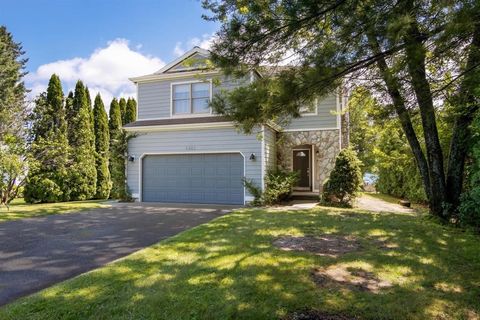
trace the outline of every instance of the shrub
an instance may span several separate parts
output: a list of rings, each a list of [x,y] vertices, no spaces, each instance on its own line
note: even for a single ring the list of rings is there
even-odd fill
[[[298,180],[298,172],[290,172],[285,170],[277,169],[268,171],[265,180],[265,191],[262,198],[263,199],[263,203],[269,205],[278,203],[285,200],[289,198],[292,192],[294,186]]]
[[[261,189],[252,179],[248,179],[244,177],[242,180],[244,185],[247,190],[254,198],[254,200],[250,203],[255,206],[259,206],[262,205],[262,196],[263,194]]]
[[[256,206],[263,205],[269,205],[276,204],[289,198],[294,186],[298,179],[298,173],[278,169],[268,171],[265,178],[265,190],[263,193],[261,189],[253,180],[244,178],[243,182],[247,190],[254,198],[252,204]]]
[[[355,152],[350,149],[343,149],[338,155],[335,162],[335,166],[330,175],[329,179],[325,182],[323,187],[322,202],[324,204],[345,207],[351,207],[353,201],[362,184],[361,163],[358,159]]]
[[[480,187],[476,187],[463,194],[461,199],[461,203],[459,209],[459,221],[462,226],[467,227],[471,227],[477,230],[475,231],[480,231]]]
[[[34,176],[29,179],[29,183],[25,187],[24,192],[25,202],[30,203],[46,202],[48,203],[62,201],[63,193],[60,187],[53,181],[48,178],[43,177],[39,176]]]
[[[473,137],[469,152],[469,162],[466,167],[465,190],[461,198],[461,203],[459,207],[458,218],[459,223],[464,227],[471,227],[480,233],[480,114],[478,114],[473,123],[471,128]]]
[[[126,185],[118,200],[120,202],[135,202],[135,197],[134,199],[130,190]]]

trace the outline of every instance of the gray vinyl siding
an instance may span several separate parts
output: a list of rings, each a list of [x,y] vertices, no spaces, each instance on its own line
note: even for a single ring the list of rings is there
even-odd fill
[[[265,126],[264,137],[264,144],[265,148],[264,157],[264,164],[265,172],[266,172],[271,169],[275,169],[276,165],[276,133],[274,130],[267,126]]]
[[[130,155],[135,157],[135,161],[127,163],[127,181],[131,194],[139,194],[140,190],[139,183],[141,156],[147,154],[172,153],[172,154],[212,152],[219,152],[217,153],[239,151],[245,156],[245,176],[261,186],[262,177],[261,168],[262,141],[257,138],[257,134],[247,135],[239,133],[233,128],[219,128],[171,131],[155,131],[144,133],[137,133],[137,137],[130,139],[128,149]],[[254,161],[248,159],[252,153],[256,153],[257,157]]]
[[[170,118],[171,98],[171,84],[174,83],[196,81],[198,81],[202,78],[194,77],[185,78],[168,80],[160,80],[152,82],[138,83],[138,120],[165,118]],[[247,79],[230,79],[222,77],[219,86],[213,84],[212,93],[214,95],[221,90],[224,89],[228,90],[239,86],[246,83]],[[205,78],[210,80],[211,77]]]
[[[317,115],[305,115],[297,119],[293,119],[289,125],[284,128],[287,130],[316,129],[326,129],[337,128],[337,112],[336,95],[332,94],[318,101],[317,110]]]
[[[160,81],[156,82],[138,83],[138,120],[162,118],[166,118],[170,117],[170,83],[173,81]]]

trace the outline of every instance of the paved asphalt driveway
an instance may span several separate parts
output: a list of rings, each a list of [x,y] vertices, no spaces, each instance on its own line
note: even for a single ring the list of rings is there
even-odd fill
[[[55,283],[98,267],[185,230],[206,222],[221,215],[228,213],[233,207],[221,206],[184,206],[160,204],[114,204],[112,207],[87,211],[0,223],[0,306],[26,295],[47,287]]]

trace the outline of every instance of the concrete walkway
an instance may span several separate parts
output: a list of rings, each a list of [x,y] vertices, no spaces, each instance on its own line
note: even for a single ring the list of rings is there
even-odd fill
[[[409,213],[414,213],[414,210],[410,208],[404,207],[398,204],[395,204],[382,200],[366,195],[362,195],[356,199],[355,206],[360,209],[378,212],[386,212]]]
[[[171,236],[230,212],[234,207],[220,206],[190,206],[159,204],[114,204],[112,207],[74,213],[0,223],[0,306],[26,295],[40,290],[61,281],[93,269]]]

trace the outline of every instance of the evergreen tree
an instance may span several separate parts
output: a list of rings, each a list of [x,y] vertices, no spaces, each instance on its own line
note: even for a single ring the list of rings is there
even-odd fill
[[[107,116],[100,94],[95,97],[93,112],[94,118],[95,148],[96,154],[97,185],[96,186],[96,198],[101,199],[108,199],[112,185],[110,177],[109,166],[109,147],[110,141],[109,128]]]
[[[72,154],[72,163],[70,182],[71,180],[71,196],[72,200],[83,200],[93,198],[96,192],[96,184],[95,151],[93,130],[87,96],[85,88],[82,82],[78,81],[75,88],[75,92],[72,105],[73,116],[69,121],[69,135],[68,133],[70,147],[75,151]]]
[[[85,93],[87,98],[88,108],[90,113],[90,117],[91,127],[93,139],[92,144],[92,148],[96,149],[95,148],[95,139],[96,137],[94,129],[94,118],[92,102],[91,97],[89,90],[87,86],[85,86]]]
[[[75,112],[73,108],[73,103],[74,95],[72,91],[69,91],[69,92],[66,99],[65,100],[65,117],[67,128],[67,135],[68,141],[72,141],[74,136],[70,136],[75,134],[74,130],[72,128],[73,123],[73,119],[75,115]]]
[[[92,108],[92,102],[90,94],[88,87],[89,86],[85,86],[85,92],[87,100],[88,105],[91,110]]]
[[[92,102],[89,90],[87,86],[85,86],[85,91],[87,99],[89,111],[90,111],[91,120],[92,126],[92,131],[93,129],[94,118],[93,111]]]
[[[7,31],[6,27],[0,25],[0,204],[8,205],[18,194],[24,184],[26,168],[24,130],[26,121],[27,105],[25,100],[26,94],[26,90],[23,82],[23,78],[25,74],[24,70],[27,59],[23,58],[24,52],[20,43],[14,42],[13,36]]]
[[[26,116],[26,107],[25,100],[26,90],[23,82],[24,70],[27,59],[21,58],[24,52],[20,43],[15,43],[12,36],[4,26],[0,26],[0,118],[0,143],[3,142],[7,134],[19,135],[23,129]]]
[[[122,141],[122,120],[119,102],[114,98],[111,103],[109,112],[110,150],[110,170],[112,182],[111,198],[119,199],[123,197],[125,193],[125,167],[124,156],[121,152],[120,145]]]
[[[27,182],[25,188],[25,198],[27,202],[48,202],[65,201],[69,200],[70,194],[68,182],[68,171],[67,167],[68,163],[69,149],[67,135],[67,125],[65,119],[64,97],[60,80],[58,76],[53,74],[50,79],[46,94],[44,93],[37,98],[35,107],[32,113],[31,145],[29,158],[30,166]]]
[[[121,117],[122,121],[122,125],[126,123],[125,121],[125,117],[126,113],[127,103],[125,99],[123,97],[119,99],[119,104]]]
[[[131,98],[130,97],[127,101],[127,103],[125,115],[124,120],[124,124],[130,123],[136,121],[136,103],[135,99]]]
[[[113,139],[122,126],[121,113],[119,104],[117,99],[113,98],[110,105],[109,114],[109,124],[110,138]]]

